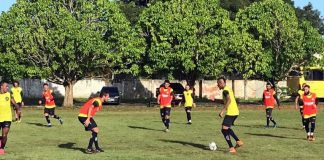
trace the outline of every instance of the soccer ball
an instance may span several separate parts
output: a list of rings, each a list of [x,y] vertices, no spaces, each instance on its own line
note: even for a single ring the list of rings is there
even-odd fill
[[[217,146],[215,142],[210,142],[209,145],[209,149],[213,151],[217,150]]]

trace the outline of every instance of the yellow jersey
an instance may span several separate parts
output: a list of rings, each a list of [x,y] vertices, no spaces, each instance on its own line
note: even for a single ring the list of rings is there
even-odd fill
[[[12,87],[11,90],[12,96],[16,103],[21,103],[22,101],[22,88],[20,87]]]
[[[193,99],[192,95],[193,91],[191,90],[187,90],[189,91],[185,91],[183,92],[184,96],[185,102],[184,106],[187,107],[192,107],[193,105]]]
[[[0,122],[9,121],[11,122],[12,120],[11,103],[11,96],[9,92],[5,93],[0,93]]]
[[[226,104],[226,98],[228,95],[231,101],[228,107],[227,106],[227,111],[226,115],[233,116],[239,115],[239,111],[238,106],[235,99],[233,92],[228,86],[225,86],[224,90],[223,88],[223,96],[224,104]]]

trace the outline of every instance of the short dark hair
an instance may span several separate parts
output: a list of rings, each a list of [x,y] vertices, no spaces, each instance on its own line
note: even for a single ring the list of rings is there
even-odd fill
[[[99,96],[99,97],[108,96],[110,94],[106,92],[101,92]]]
[[[268,85],[273,86],[271,82],[267,82],[266,85]]]
[[[169,80],[165,80],[164,83],[170,83],[170,81]]]
[[[13,84],[16,83],[19,85],[20,85],[19,81],[13,81]]]
[[[1,81],[0,83],[0,87],[1,86],[6,83],[9,83],[5,81]]]
[[[47,85],[48,86],[50,85],[48,83],[44,83],[43,86]]]
[[[219,76],[221,77],[217,78],[217,81],[222,80],[226,83],[226,79],[225,76]]]
[[[310,86],[306,84],[304,87],[310,88]]]

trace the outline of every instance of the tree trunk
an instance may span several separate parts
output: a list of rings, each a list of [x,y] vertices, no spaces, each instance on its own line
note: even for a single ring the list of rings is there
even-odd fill
[[[74,83],[70,82],[66,82],[68,83],[64,84],[65,90],[65,94],[63,104],[64,107],[73,107],[73,89]]]

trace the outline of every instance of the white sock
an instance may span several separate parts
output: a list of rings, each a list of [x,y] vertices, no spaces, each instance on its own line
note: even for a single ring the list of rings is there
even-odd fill
[[[309,136],[312,134],[309,132],[306,134]]]

